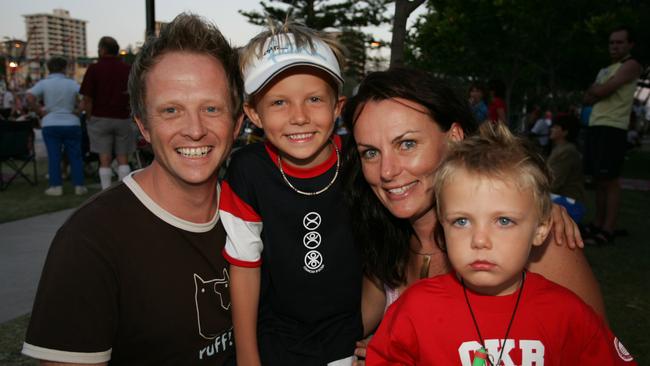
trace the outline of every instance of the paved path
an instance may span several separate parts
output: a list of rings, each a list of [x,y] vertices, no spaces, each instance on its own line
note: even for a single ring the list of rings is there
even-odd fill
[[[53,213],[36,216],[21,220],[0,224],[0,324],[32,311],[31,310],[39,279],[51,240],[58,229],[74,209],[69,209]]]

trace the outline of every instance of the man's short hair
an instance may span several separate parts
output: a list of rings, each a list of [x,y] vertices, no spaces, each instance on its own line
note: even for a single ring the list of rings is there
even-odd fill
[[[64,58],[58,57],[51,57],[47,62],[47,67],[50,73],[63,73],[65,70],[67,66],[67,62]]]
[[[145,104],[146,90],[146,77],[153,67],[164,54],[175,51],[209,55],[220,62],[225,71],[228,81],[233,119],[236,120],[242,113],[243,83],[239,67],[237,50],[233,49],[215,25],[196,15],[187,13],[181,13],[170,23],[163,27],[159,37],[152,37],[147,40],[133,63],[129,77],[128,87],[132,112],[135,117],[140,118],[146,125],[147,113]]]
[[[100,39],[98,46],[99,49],[104,49],[107,54],[115,56],[118,55],[119,51],[119,45],[117,41],[113,38],[108,36],[105,36]]]
[[[624,25],[619,25],[611,30],[609,34],[611,35],[611,34],[616,32],[625,31],[627,35],[627,41],[630,43],[636,43],[636,35],[634,31],[628,26]]]

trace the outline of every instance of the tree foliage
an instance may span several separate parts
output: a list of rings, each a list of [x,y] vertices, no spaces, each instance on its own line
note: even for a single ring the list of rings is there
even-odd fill
[[[370,42],[371,36],[361,31],[361,27],[377,26],[391,20],[386,15],[386,5],[391,2],[387,0],[373,0],[355,1],[351,0],[339,1],[315,0],[271,0],[270,2],[259,1],[263,11],[248,11],[240,10],[239,13],[246,17],[248,22],[258,25],[267,25],[269,18],[282,22],[288,19],[301,23],[313,29],[322,30],[329,28],[336,28],[340,33],[340,40],[347,50],[346,56],[347,60],[345,69],[343,71],[349,81],[354,82],[358,81],[365,75],[366,53],[366,47]],[[352,87],[351,82],[345,84]]]
[[[351,0],[339,1],[317,0],[270,0],[270,2],[260,1],[263,11],[248,11],[240,10],[239,13],[246,17],[249,23],[260,25],[265,25],[269,17],[276,20],[283,21],[289,18],[304,24],[313,29],[322,30],[326,28],[358,28],[372,25],[377,26],[391,20],[385,15],[387,0],[369,0],[357,1]]]
[[[427,13],[419,19],[411,34],[413,40],[407,52],[408,62],[420,68],[431,70],[442,76],[484,80],[494,78],[503,80],[515,101],[526,93],[530,99],[567,94],[584,90],[594,79],[598,69],[608,64],[607,41],[609,29],[619,24],[627,24],[639,30],[638,41],[648,38],[650,8],[645,1],[636,0],[429,0]],[[648,55],[647,45],[638,43],[641,59]]]

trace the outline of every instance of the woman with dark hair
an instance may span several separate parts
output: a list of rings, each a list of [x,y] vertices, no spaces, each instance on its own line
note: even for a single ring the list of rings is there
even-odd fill
[[[386,307],[410,285],[419,279],[448,273],[449,265],[438,231],[432,182],[439,162],[446,151],[448,142],[462,139],[476,130],[476,123],[466,102],[457,97],[452,90],[424,72],[405,69],[392,69],[387,71],[371,73],[361,84],[358,93],[347,102],[343,116],[349,130],[353,132],[348,144],[344,177],[358,242],[362,248],[365,274],[363,304],[365,333],[370,333],[379,322]],[[565,210],[556,206],[553,210],[553,236],[558,245],[546,243],[531,253],[528,266],[531,271],[536,272],[572,290],[600,314],[604,314],[604,307],[598,285],[581,251],[573,249],[580,240],[577,227],[568,217]]]

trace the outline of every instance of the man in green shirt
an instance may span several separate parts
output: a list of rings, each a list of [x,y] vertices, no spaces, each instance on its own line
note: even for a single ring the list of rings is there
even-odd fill
[[[635,44],[633,34],[628,27],[618,27],[611,32],[609,39],[609,52],[612,64],[600,70],[595,82],[585,93],[584,102],[589,105],[593,104],[585,150],[585,166],[587,173],[592,175],[596,183],[596,213],[593,225],[592,239],[601,245],[612,241],[620,200],[620,191],[619,178],[626,148],[626,137],[636,83],[642,69],[640,63],[631,57],[630,52]]]

